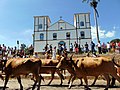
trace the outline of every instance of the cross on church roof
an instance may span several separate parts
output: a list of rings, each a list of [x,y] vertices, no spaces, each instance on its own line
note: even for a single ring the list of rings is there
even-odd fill
[[[62,16],[60,16],[60,21],[62,18]]]

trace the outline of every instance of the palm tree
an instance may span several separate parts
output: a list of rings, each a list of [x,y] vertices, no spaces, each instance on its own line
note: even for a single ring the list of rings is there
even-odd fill
[[[93,7],[94,11],[94,16],[96,28],[97,36],[97,41],[99,42],[100,41],[99,38],[98,26],[97,17],[99,17],[99,15],[97,9],[96,10],[98,2],[100,2],[100,0],[82,0],[82,2],[88,2],[86,3],[90,2],[90,6]]]

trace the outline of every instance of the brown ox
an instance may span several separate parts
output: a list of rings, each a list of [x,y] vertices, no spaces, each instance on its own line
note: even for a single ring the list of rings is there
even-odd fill
[[[73,82],[76,78],[72,73],[68,81],[69,87],[68,88],[70,89],[72,85]],[[90,85],[93,86],[96,82],[96,81],[98,78],[98,76],[95,76],[95,78],[92,84]],[[74,63],[77,64],[79,60],[75,58],[72,59],[74,59]],[[81,83],[79,85],[80,87],[83,83],[82,78],[81,76],[80,81]],[[79,59],[80,59],[80,58],[79,57]],[[113,84],[114,84],[114,83],[113,82]]]
[[[5,68],[5,73],[6,77],[5,75],[5,81],[3,90],[5,90],[6,86],[10,76],[17,77],[18,82],[20,85],[20,90],[23,90],[23,87],[21,81],[20,75],[25,75],[31,73],[35,76],[36,80],[36,81],[33,86],[32,90],[34,90],[37,83],[38,82],[39,82],[38,89],[39,90],[40,88],[40,84],[41,80],[39,74],[40,69],[39,71],[40,67],[41,69],[41,60],[40,59],[30,58],[13,58],[15,59],[11,59],[7,61]]]
[[[75,76],[71,75],[68,82],[69,86],[68,88],[70,89],[71,88],[73,81],[77,78]],[[112,77],[110,87],[111,85],[111,87],[115,85],[115,79],[116,78]],[[98,76],[95,76],[95,78],[93,82],[90,86],[94,86],[94,85],[96,82],[98,78]],[[82,58],[76,58],[78,59],[74,58],[73,58],[76,65],[78,63],[79,59],[84,59]],[[118,75],[119,75],[119,71],[120,73],[119,69],[120,70],[119,68],[120,66],[116,67],[115,65]],[[81,82],[79,86],[81,86],[83,84],[82,77],[80,80]],[[109,56],[108,58],[110,58]],[[103,76],[104,76],[104,75],[103,74]]]
[[[86,87],[88,89],[89,89],[88,85],[87,76],[98,76],[102,74],[106,78],[107,82],[107,85],[105,89],[108,89],[110,80],[109,75],[111,75],[120,82],[120,77],[117,75],[116,68],[113,66],[116,65],[114,61],[114,59],[111,59],[113,60],[103,57],[95,57],[97,58],[89,57],[85,57],[80,59],[79,60],[77,64],[75,64],[75,63],[72,59],[70,60],[66,60],[66,58],[62,58],[58,65],[57,64],[57,68],[66,68],[70,73],[76,77],[81,78],[79,79],[83,78],[86,84],[85,88]]]
[[[61,56],[57,55],[56,58],[56,60],[48,59],[41,59],[42,64],[41,65],[40,73],[45,74],[51,74],[52,77],[49,83],[47,84],[50,85],[54,78],[55,71],[57,74],[58,74],[61,80],[60,86],[61,85],[62,85],[64,78],[64,76],[62,75],[60,70],[56,69],[56,67],[59,62],[61,58]],[[33,78],[32,78],[33,80],[35,79]]]
[[[51,73],[52,78],[51,79],[49,83],[48,84],[49,86],[54,78],[55,71],[57,74],[58,74],[61,80],[60,86],[61,84],[62,86],[63,81],[62,83],[62,80],[64,80],[64,78],[60,71],[61,70],[56,69],[56,67],[59,62],[59,60],[45,59],[41,59],[42,63],[42,67],[41,68],[40,73],[48,73],[46,74]]]

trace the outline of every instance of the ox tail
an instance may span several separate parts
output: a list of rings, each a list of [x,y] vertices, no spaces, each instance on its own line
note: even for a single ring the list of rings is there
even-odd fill
[[[113,63],[118,67],[120,67],[120,65],[115,62],[115,55],[112,59]]]

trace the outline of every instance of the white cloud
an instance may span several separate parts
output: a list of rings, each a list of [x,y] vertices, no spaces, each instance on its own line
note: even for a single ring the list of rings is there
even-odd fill
[[[108,31],[105,35],[107,36],[105,37],[114,37],[115,35],[115,31],[110,31],[112,32]]]
[[[101,38],[110,38],[115,36],[115,30],[110,31],[102,29],[99,27],[98,26],[99,36]],[[91,26],[91,31],[93,40],[94,38],[95,40],[97,36],[96,33],[96,27],[95,26]]]
[[[120,28],[119,26],[113,26],[114,31],[115,30]]]

